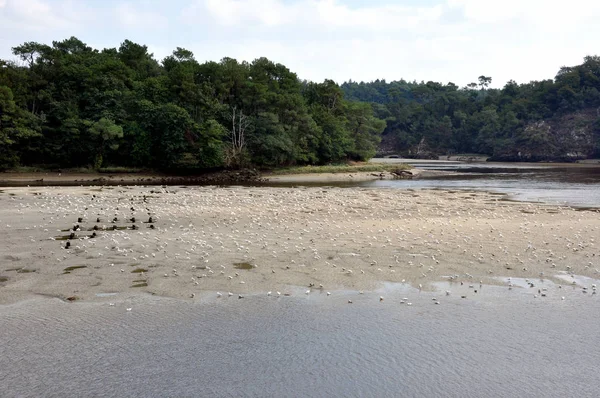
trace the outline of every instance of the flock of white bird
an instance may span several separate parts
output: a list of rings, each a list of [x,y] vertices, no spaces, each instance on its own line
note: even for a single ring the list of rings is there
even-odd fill
[[[116,187],[30,188],[0,195],[2,234],[7,243],[3,255],[14,258],[13,270],[22,267],[36,272],[9,274],[10,280],[26,278],[40,279],[27,285],[31,290],[65,296],[106,291],[146,291],[161,295],[195,298],[199,292],[217,292],[217,297],[238,297],[263,291],[273,297],[297,294],[299,286],[306,286],[305,294],[320,293],[330,296],[332,291],[374,289],[383,281],[409,284],[420,290],[432,289],[432,282],[445,281],[477,291],[475,283],[513,286],[512,278],[529,278],[536,297],[546,297],[549,292],[533,286],[538,280],[569,276],[582,291],[596,293],[596,286],[586,286],[576,282],[579,275],[594,279],[599,275],[596,242],[600,234],[598,213],[555,206],[499,201],[497,196],[463,191],[424,191],[373,189],[316,188]],[[409,299],[400,302],[411,306]],[[62,272],[69,267],[82,267]]]

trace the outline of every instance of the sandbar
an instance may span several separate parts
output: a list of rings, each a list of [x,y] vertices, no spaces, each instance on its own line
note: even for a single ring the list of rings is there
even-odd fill
[[[600,214],[595,210],[579,210],[571,207],[509,201],[504,195],[463,190],[391,189],[324,187],[110,186],[94,187],[11,187],[0,190],[0,304],[12,303],[40,295],[70,300],[93,301],[111,299],[112,293],[123,297],[140,293],[187,299],[209,292],[240,294],[267,293],[291,294],[299,288],[327,291],[342,290],[375,290],[385,282],[402,283],[428,290],[438,282],[451,280],[471,284],[502,284],[505,278],[547,278],[563,284],[576,275],[597,279],[600,267],[597,243],[600,238]]]

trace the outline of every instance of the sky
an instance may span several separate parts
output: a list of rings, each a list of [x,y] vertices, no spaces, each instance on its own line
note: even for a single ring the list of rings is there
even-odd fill
[[[229,57],[249,61],[262,56],[285,65],[302,79],[317,81],[332,79],[340,83],[347,81],[395,80],[452,82],[462,87],[483,75],[492,77],[492,87],[501,87],[511,79],[519,83],[554,78],[560,67],[581,64],[585,55],[600,55],[600,1],[593,0],[267,0],[0,0],[0,59],[16,60],[10,49],[29,40],[47,44],[74,36],[96,49],[117,47],[126,39],[146,45],[159,61],[179,46],[192,51],[199,62]]]

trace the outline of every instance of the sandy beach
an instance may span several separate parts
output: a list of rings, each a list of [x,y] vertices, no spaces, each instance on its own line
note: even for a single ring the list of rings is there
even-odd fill
[[[273,183],[295,184],[306,183],[316,183],[321,184],[325,183],[350,182],[380,180],[410,179],[415,178],[427,178],[451,174],[459,176],[460,172],[431,170],[415,168],[407,169],[402,177],[387,171],[378,172],[322,173],[308,173],[281,175],[275,174],[265,176],[267,181]]]
[[[41,295],[80,301],[106,301],[106,294],[119,293],[120,297],[142,293],[192,299],[204,293],[229,295],[260,293],[305,294],[305,291],[374,290],[386,282],[402,283],[427,290],[433,289],[433,283],[450,280],[457,283],[505,285],[508,278],[547,278],[563,284],[573,284],[575,274],[598,279],[600,258],[595,244],[600,238],[599,212],[548,205],[512,202],[500,195],[463,191],[375,189],[323,187],[317,188],[108,186],[104,187],[37,187],[1,188],[0,198],[0,305]]]

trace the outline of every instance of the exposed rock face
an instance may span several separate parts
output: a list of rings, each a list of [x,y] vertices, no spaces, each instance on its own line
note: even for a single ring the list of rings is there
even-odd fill
[[[488,160],[515,161],[573,161],[597,156],[600,148],[600,109],[592,108],[568,114],[554,118],[531,123],[515,138],[515,145],[504,153],[496,154]]]
[[[600,108],[593,107],[573,112],[547,119],[530,123],[517,131],[510,137],[499,137],[495,139],[493,156],[489,157],[488,160],[495,161],[546,161],[569,162],[589,158],[600,158]],[[401,153],[403,157],[424,159],[437,158],[437,152],[446,153],[447,149],[430,150],[425,140],[421,140],[418,144]],[[386,134],[382,138],[378,151],[378,157],[400,154],[397,148],[399,147],[398,138],[393,134]]]
[[[398,150],[398,145],[397,138],[392,134],[384,134],[378,148],[376,157],[383,157],[393,155],[397,155],[399,151]]]
[[[397,138],[392,134],[387,134],[382,136],[382,140],[379,145],[376,157],[382,157],[398,155],[402,152],[402,157],[413,159],[438,159],[438,154],[430,148],[424,137],[421,139],[418,144],[413,146],[406,151],[399,151],[398,148],[400,145]]]

